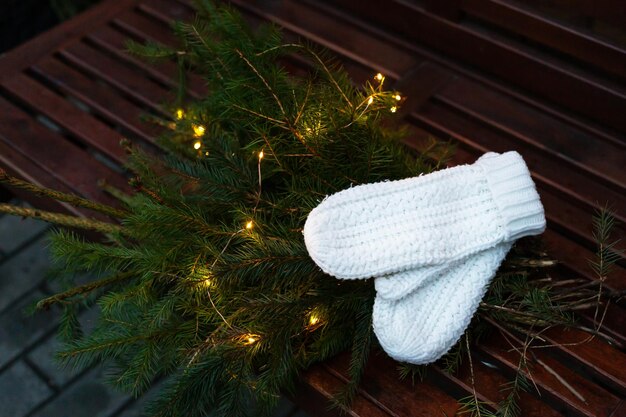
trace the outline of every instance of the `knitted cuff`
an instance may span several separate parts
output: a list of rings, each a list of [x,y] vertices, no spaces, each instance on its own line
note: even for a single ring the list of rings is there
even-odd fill
[[[519,153],[512,151],[498,155],[490,153],[479,159],[475,164],[483,168],[492,195],[502,217],[505,229],[505,241],[512,241],[525,236],[541,234],[545,229],[546,225],[544,210],[527,166]]]

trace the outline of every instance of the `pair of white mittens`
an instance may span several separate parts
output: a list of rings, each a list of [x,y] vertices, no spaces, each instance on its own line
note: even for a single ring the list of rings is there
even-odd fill
[[[463,165],[408,179],[361,185],[330,195],[308,215],[304,230],[305,244],[311,257],[323,271],[340,279],[356,279],[375,278],[376,294],[373,316],[374,330],[381,345],[390,356],[400,361],[421,364],[434,362],[446,353],[460,338],[469,324],[497,269],[516,239],[524,236],[540,234],[545,230],[544,210],[526,165],[517,151],[501,154],[487,153],[471,165]]]

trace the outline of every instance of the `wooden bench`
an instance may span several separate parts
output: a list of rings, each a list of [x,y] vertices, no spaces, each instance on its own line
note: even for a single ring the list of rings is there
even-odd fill
[[[593,258],[592,213],[607,202],[617,211],[621,225],[616,228],[617,238],[626,236],[626,47],[600,38],[596,33],[560,22],[537,11],[535,1],[491,0],[418,1],[294,0],[271,1],[231,0],[254,25],[266,20],[284,27],[287,39],[303,38],[332,50],[359,84],[380,71],[408,97],[401,111],[412,132],[406,144],[419,150],[427,146],[432,136],[459,144],[454,163],[471,161],[484,151],[518,150],[528,162],[546,208],[549,228],[543,237],[551,254],[564,262],[554,270],[554,277],[595,279],[586,261]],[[125,156],[118,143],[122,136],[151,148],[159,129],[141,120],[142,113],[164,114],[161,104],[167,102],[176,79],[174,63],[148,65],[124,52],[125,38],[174,43],[168,27],[173,19],[188,19],[194,11],[186,0],[105,0],[101,5],[31,41],[0,58],[0,166],[11,173],[47,187],[70,191],[104,202],[112,202],[97,184],[102,179],[122,189],[128,188],[121,169]],[[587,336],[581,331],[551,331],[546,340],[560,346],[536,352],[545,366],[535,366],[533,377],[538,391],[521,394],[522,416],[581,416],[620,417],[626,415],[626,306],[623,302],[609,307],[603,331],[616,341],[612,345],[597,337],[587,344],[575,344]],[[383,354],[375,354],[353,407],[353,416],[452,416],[458,409],[458,399],[471,393],[471,374],[465,365],[457,375],[449,375],[436,365],[425,382],[399,381],[395,363]],[[474,347],[474,378],[480,400],[498,402],[504,395],[499,389],[516,367],[517,355],[496,335]],[[346,383],[347,358],[342,356],[306,371],[295,399],[313,415],[335,415],[320,398],[327,398]],[[626,290],[626,259],[622,259],[605,285],[614,290]],[[21,195],[39,207],[78,214],[84,211],[66,205]],[[591,17],[624,24],[624,12],[609,13],[598,5]],[[203,81],[192,75],[189,86],[191,95],[203,95]],[[581,312],[581,323],[591,323],[591,313]]]

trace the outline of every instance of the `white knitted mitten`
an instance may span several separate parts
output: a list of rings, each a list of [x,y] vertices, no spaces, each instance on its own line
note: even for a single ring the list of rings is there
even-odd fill
[[[423,267],[375,278],[375,284],[377,295],[382,298],[390,300],[399,299],[409,294],[421,286],[424,285],[439,274],[442,274],[453,266],[449,263],[442,263],[444,264]],[[487,159],[497,157],[499,153],[489,152],[480,157],[477,162]],[[529,230],[529,235],[543,231],[541,230]]]
[[[308,253],[322,270],[338,278],[349,279],[381,276],[422,267],[452,262],[494,246],[505,241],[512,241],[521,236],[539,233],[546,227],[543,208],[525,163],[517,152],[508,152],[502,155],[490,154],[471,165],[458,166],[423,176],[396,181],[360,185],[329,196],[309,214],[303,231]]]
[[[501,243],[492,248],[480,252],[474,255],[452,263],[411,293],[397,300],[386,299],[377,294],[374,305],[373,316],[374,331],[381,345],[390,356],[399,361],[417,364],[427,364],[435,361],[445,354],[460,338],[469,324],[497,269],[511,247],[513,243]]]

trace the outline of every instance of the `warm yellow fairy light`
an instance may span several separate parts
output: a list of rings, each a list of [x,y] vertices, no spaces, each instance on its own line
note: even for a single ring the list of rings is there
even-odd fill
[[[397,94],[393,97],[398,101],[400,101],[402,98],[400,94]]]
[[[311,314],[309,318],[309,325],[313,326],[319,323],[320,319],[317,315],[313,314]]]
[[[258,154],[258,158],[259,160],[263,159],[264,155],[264,152],[262,151],[261,150]]]
[[[202,287],[206,288],[210,288],[214,286],[214,283],[212,279],[210,278],[206,278],[205,280],[199,281],[199,285]]]
[[[254,224],[252,220],[251,220],[247,222],[245,226],[247,230],[248,229],[249,230],[253,228]]]
[[[371,105],[373,103],[374,99],[372,96],[370,96],[367,102],[368,105]]]
[[[385,78],[384,77],[382,73],[377,73],[374,78],[378,81],[380,82],[381,81]]]
[[[198,137],[202,137],[205,133],[205,127],[201,125],[194,125],[192,126],[195,136]]]
[[[201,148],[202,144],[200,141],[196,141],[193,145],[194,149],[198,150],[199,149]]]
[[[242,335],[240,338],[241,342],[245,345],[250,345],[256,343],[260,338],[260,336],[255,334],[247,333],[249,334]]]
[[[176,118],[180,120],[181,119],[184,117],[184,113],[183,109],[177,109],[176,112]]]
[[[397,107],[395,106],[394,106],[390,108],[390,112],[393,113],[395,113],[397,111]]]

